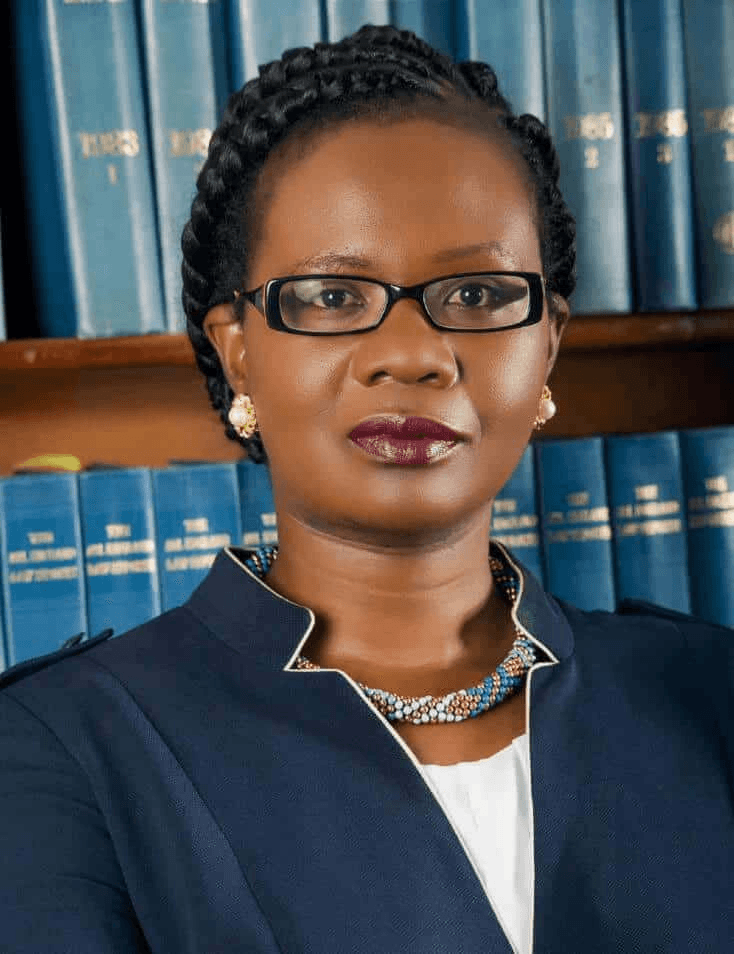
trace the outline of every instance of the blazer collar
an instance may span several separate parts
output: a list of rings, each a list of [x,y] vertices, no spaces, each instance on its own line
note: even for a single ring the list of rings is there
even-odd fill
[[[245,548],[228,547],[219,552],[208,574],[184,605],[212,631],[237,652],[246,654],[254,667],[280,671],[288,669],[295,660],[315,625],[315,615],[309,607],[292,602],[271,588],[245,565],[244,561],[254,551]],[[519,624],[536,643],[549,654],[553,662],[567,658],[573,652],[573,635],[569,624],[558,603],[546,593],[533,575],[502,545],[492,541],[489,547],[514,569],[521,582],[514,613]]]

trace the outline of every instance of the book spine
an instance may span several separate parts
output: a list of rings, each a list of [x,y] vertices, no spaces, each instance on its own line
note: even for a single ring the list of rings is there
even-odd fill
[[[548,122],[560,159],[560,188],[577,224],[577,263],[578,281],[571,303],[576,313],[606,313],[629,312],[632,308],[632,295],[628,223],[626,204],[620,35],[616,0],[544,0],[544,31]]]
[[[8,667],[8,647],[4,592],[3,577],[6,570],[3,565],[2,552],[2,528],[0,522],[0,674]]]
[[[86,630],[86,615],[77,478],[75,474],[55,473],[11,477],[0,480],[0,561],[6,621],[7,665],[11,666],[24,660],[58,650],[66,639]]]
[[[382,25],[391,23],[392,12],[389,0],[325,0],[325,29],[326,39],[330,42],[335,42],[354,32],[365,24]]]
[[[300,0],[296,3],[291,0],[230,0],[229,34],[233,86],[237,90],[247,81],[257,76],[259,66],[280,58],[285,50],[296,47],[311,46],[322,39],[322,16],[320,0]]]
[[[278,544],[277,523],[269,469],[266,465],[257,464],[248,458],[237,462],[237,468],[242,524],[242,545],[247,548],[256,548],[262,544]]]
[[[730,54],[734,45],[734,4],[729,0],[684,0],[683,4],[695,203],[696,231],[699,253],[699,304],[705,308],[726,307],[734,304],[734,71]]]
[[[573,440],[546,440],[535,444],[541,518],[541,537],[543,549],[546,586],[551,593],[583,610],[615,610],[615,589],[611,529],[604,468],[603,440],[600,436]]]
[[[85,563],[85,577],[89,634],[96,634],[109,626],[118,635],[160,614],[160,605],[151,478],[149,470],[142,468],[90,471],[79,475],[80,506]]]
[[[25,0],[17,4],[21,107],[28,135],[24,155],[43,147],[50,153],[29,162],[28,202],[37,208],[32,215],[34,262],[41,293],[40,329],[49,336],[103,337],[165,330],[162,301],[151,169],[144,110],[135,9],[132,0],[101,0],[89,3],[54,0]],[[57,218],[51,225],[52,241],[44,233],[48,216]],[[69,269],[69,279],[58,280],[61,269]],[[41,181],[38,173],[44,170],[50,175]]]
[[[491,527],[491,538],[507,546],[521,563],[543,583],[544,578],[539,527],[539,518],[532,445],[528,445],[514,471],[494,500]]]
[[[734,628],[734,482],[734,427],[680,431],[684,481],[687,505],[687,520],[692,612],[706,620]]]
[[[691,613],[689,583],[685,507],[679,434],[670,431],[643,435],[610,436],[605,439],[607,487],[611,514],[617,602],[627,598],[643,600],[685,613]]]
[[[224,0],[200,0],[196,2],[172,3],[167,0],[141,0],[141,19],[145,53],[145,73],[151,131],[167,328],[170,332],[179,333],[185,331],[185,319],[181,302],[181,234],[190,215],[193,184],[208,151],[208,144],[225,101],[228,89]]]
[[[418,36],[445,54],[453,56],[455,52],[454,19],[454,0],[393,0],[391,22],[396,27],[413,31]]]
[[[158,561],[161,591],[161,607],[164,611],[180,605],[188,598],[210,568],[218,552],[225,546],[237,545],[242,533],[236,467],[235,463],[178,465],[152,470]]]
[[[510,103],[515,114],[529,113],[544,121],[546,116],[542,12],[540,0],[523,0],[515,4],[494,4],[489,7],[480,0],[458,0],[456,35],[457,60],[478,60],[488,63],[497,73],[500,92]]]
[[[628,179],[638,306],[642,311],[695,309],[697,305],[695,265],[693,197],[681,0],[624,0],[623,14],[627,115],[627,137],[630,175]]]

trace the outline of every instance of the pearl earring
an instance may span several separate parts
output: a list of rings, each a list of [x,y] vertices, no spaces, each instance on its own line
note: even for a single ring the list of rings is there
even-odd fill
[[[257,424],[254,406],[248,395],[239,393],[234,398],[228,414],[228,418],[233,428],[240,438],[247,439],[252,437],[257,428]]]
[[[557,410],[555,403],[553,402],[551,392],[547,384],[543,389],[539,405],[539,412],[534,422],[534,429],[538,430],[544,426],[555,414]]]

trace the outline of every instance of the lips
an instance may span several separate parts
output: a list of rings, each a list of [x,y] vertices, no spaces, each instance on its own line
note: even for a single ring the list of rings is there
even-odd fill
[[[393,415],[374,417],[363,422],[350,432],[351,439],[363,439],[380,436],[403,440],[413,440],[430,439],[444,441],[456,441],[461,440],[461,436],[450,428],[435,421],[420,417],[405,417]]]

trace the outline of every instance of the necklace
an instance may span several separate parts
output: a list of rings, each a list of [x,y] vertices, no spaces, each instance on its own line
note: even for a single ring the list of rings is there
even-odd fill
[[[528,671],[536,660],[536,651],[533,644],[516,625],[515,630],[516,635],[510,651],[496,669],[476,685],[448,693],[440,697],[430,695],[406,696],[357,683],[378,711],[390,721],[421,724],[464,721],[469,718],[474,718],[515,694],[521,687]],[[517,581],[514,574],[499,560],[490,555],[489,562],[495,583],[512,607],[517,597]],[[278,547],[273,545],[258,547],[244,563],[262,580],[277,557]],[[299,655],[294,666],[300,670],[321,670],[320,666]]]

